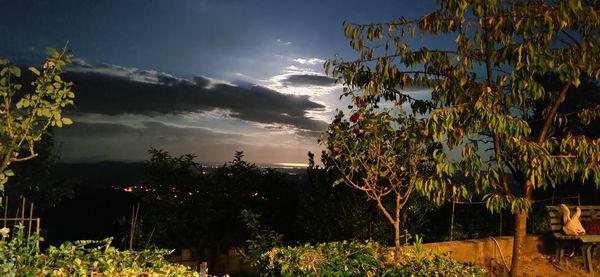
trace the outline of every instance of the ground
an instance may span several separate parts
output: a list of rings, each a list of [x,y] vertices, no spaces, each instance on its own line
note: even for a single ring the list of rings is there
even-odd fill
[[[572,257],[563,258],[560,264],[555,261],[554,255],[535,254],[523,257],[524,271],[524,276],[531,277],[537,276],[552,277],[577,276],[586,277],[592,277],[596,276],[600,277],[600,251],[597,250],[594,256],[594,260],[595,274],[589,274],[584,269],[583,260],[580,255],[575,255]],[[508,275],[502,264],[496,264],[492,270],[492,273],[496,276]],[[507,257],[508,262],[510,262],[510,257]]]

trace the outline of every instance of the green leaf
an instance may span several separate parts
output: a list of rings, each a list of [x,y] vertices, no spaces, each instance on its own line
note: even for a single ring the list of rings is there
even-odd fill
[[[9,72],[13,75],[17,77],[20,77],[21,75],[21,69],[19,67],[15,66],[11,66],[10,68],[9,66]]]
[[[73,124],[73,121],[69,118],[63,117],[62,119],[62,123],[65,125],[69,125]]]
[[[33,67],[29,67],[29,70],[33,73],[38,76],[40,75],[40,72],[37,68]]]

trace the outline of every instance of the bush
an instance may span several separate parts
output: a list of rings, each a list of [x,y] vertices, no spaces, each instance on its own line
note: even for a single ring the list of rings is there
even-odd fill
[[[406,251],[404,256],[397,265],[387,270],[384,275],[389,276],[486,276],[485,271],[482,269],[471,263],[467,263],[459,262],[451,258],[448,253],[441,254],[430,251],[418,254],[413,251]]]
[[[42,239],[33,236],[28,239],[23,235],[22,227],[18,227],[15,237],[8,241],[0,240],[0,276],[88,276],[92,275],[107,276],[199,276],[198,272],[192,270],[188,267],[168,262],[163,256],[171,254],[174,250],[156,249],[149,249],[137,251],[129,250],[123,251],[111,246],[112,238],[96,241],[88,240],[78,241],[74,243],[66,242],[58,247],[50,246],[44,253],[40,252],[36,243]]]
[[[87,276],[97,274],[101,274],[111,276],[130,276],[134,275],[149,276],[199,276],[199,273],[191,270],[188,267],[168,262],[163,256],[172,254],[173,250],[153,249],[136,251],[128,250],[121,251],[111,246],[112,238],[98,241],[78,241],[72,244],[67,242],[58,247],[51,246],[44,254],[37,255],[35,263],[22,269],[26,275],[36,275],[67,276],[80,275]]]
[[[374,276],[366,273],[378,274],[383,268],[382,258],[380,255],[380,245],[374,242],[361,243],[344,241],[342,242],[336,242],[324,243],[313,245],[307,244],[302,246],[281,248],[274,248],[270,251],[262,254],[260,262],[264,271],[262,275],[267,276],[328,276],[332,275],[355,276]]]
[[[294,247],[274,248],[270,251],[263,254],[260,261],[262,268],[261,275],[266,276],[485,276],[485,271],[472,264],[459,262],[452,259],[446,254],[442,255],[431,251],[422,251],[419,243],[412,247],[404,247],[399,256],[394,249],[381,247],[378,243],[372,242],[361,243],[344,241]]]

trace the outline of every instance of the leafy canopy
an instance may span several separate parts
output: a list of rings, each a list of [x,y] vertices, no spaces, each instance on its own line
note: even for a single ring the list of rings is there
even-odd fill
[[[41,70],[34,67],[27,68],[34,78],[29,87],[19,83],[15,79],[21,77],[21,68],[4,59],[0,59],[0,190],[4,189],[4,185],[13,174],[8,168],[11,163],[25,161],[37,156],[35,145],[40,141],[48,128],[52,126],[61,127],[72,123],[72,119],[62,116],[63,109],[73,104],[75,95],[72,89],[72,83],[64,81],[60,75],[71,60],[71,56],[64,50],[60,52],[50,48],[48,57]]]
[[[424,132],[451,149],[461,146],[462,152],[458,159],[449,159],[444,151],[436,151],[436,177],[424,181],[418,186],[437,202],[442,202],[451,192],[451,177],[458,173],[470,177],[468,181],[453,183],[458,187],[459,196],[468,197],[474,193],[486,193],[487,207],[493,211],[508,208],[515,212],[528,210],[533,189],[579,178],[600,185],[600,140],[576,134],[555,135],[555,130],[565,123],[557,111],[570,88],[579,86],[581,77],[586,76],[596,79],[600,78],[600,23],[598,1],[586,1],[585,5],[575,0],[537,1],[449,0],[440,2],[436,11],[414,20],[404,18],[381,24],[357,24],[346,22],[343,28],[350,44],[360,55],[359,60],[345,61],[339,58],[326,62],[324,69],[345,85],[345,96],[360,96],[372,103],[395,102],[398,106],[408,101],[413,111],[428,116]],[[453,38],[452,47],[435,49],[409,46],[418,38],[430,37]],[[558,74],[561,85],[557,91],[545,90],[536,77],[551,72]],[[424,85],[431,88],[431,100],[416,100],[403,89]],[[550,99],[551,105],[541,113],[541,128],[532,131],[533,111],[535,104]],[[575,112],[585,123],[598,119],[600,108],[596,106]],[[510,186],[508,172],[522,185],[517,189]],[[491,147],[492,155],[482,154],[481,147]]]

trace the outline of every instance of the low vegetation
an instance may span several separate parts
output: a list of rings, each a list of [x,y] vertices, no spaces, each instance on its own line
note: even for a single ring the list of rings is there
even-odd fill
[[[171,254],[174,250],[156,249],[147,249],[138,251],[128,250],[120,250],[111,245],[113,239],[95,240],[86,240],[64,243],[58,247],[51,246],[45,251],[40,251],[38,244],[42,239],[35,236],[28,238],[24,235],[23,227],[18,227],[14,238],[0,241],[0,276],[12,276],[200,276],[200,274],[185,266],[171,263],[165,259],[165,255]]]
[[[261,256],[262,276],[485,276],[485,271],[472,264],[458,262],[452,259],[446,254],[442,255],[434,252],[423,250],[420,243],[416,243],[413,247],[404,247],[399,253],[393,248],[383,247],[375,242],[367,242],[363,243],[343,241],[324,243],[314,245],[308,244],[302,246],[275,248]]]

